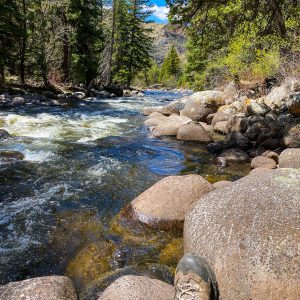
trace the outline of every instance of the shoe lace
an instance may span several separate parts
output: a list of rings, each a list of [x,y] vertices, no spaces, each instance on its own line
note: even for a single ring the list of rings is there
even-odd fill
[[[184,299],[181,297],[186,296],[190,296],[192,297],[188,300],[203,300],[200,298],[196,297],[195,292],[199,292],[202,291],[199,285],[197,284],[189,283],[185,282],[183,283],[178,283],[177,286],[176,286],[179,293],[179,296],[176,298],[179,300]]]

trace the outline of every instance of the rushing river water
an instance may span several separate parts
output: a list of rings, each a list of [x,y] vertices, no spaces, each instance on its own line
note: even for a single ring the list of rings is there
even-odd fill
[[[147,92],[145,97],[141,98],[96,99],[92,101],[82,101],[71,107],[29,107],[0,111],[0,126],[16,138],[0,142],[0,149],[12,149],[22,152],[25,156],[25,160],[11,164],[0,164],[0,284],[13,280],[19,280],[30,277],[52,274],[67,274],[73,279],[80,291],[105,274],[114,277],[114,270],[130,272],[145,272],[170,281],[172,276],[168,268],[160,261],[160,251],[177,236],[171,233],[153,232],[147,228],[131,228],[114,218],[123,207],[140,193],[164,176],[180,174],[195,173],[203,175],[211,182],[224,179],[234,180],[243,175],[248,167],[223,169],[214,164],[214,157],[207,152],[205,146],[193,143],[184,143],[169,139],[153,139],[143,124],[142,110],[145,106],[162,105],[183,95],[178,93]]]

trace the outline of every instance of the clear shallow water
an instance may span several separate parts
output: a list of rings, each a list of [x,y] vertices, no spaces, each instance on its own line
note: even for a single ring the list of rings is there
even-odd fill
[[[0,149],[11,149],[21,151],[25,156],[26,160],[8,165],[0,165],[0,283],[36,276],[52,274],[66,274],[72,277],[81,291],[103,273],[126,267],[141,266],[144,271],[167,273],[147,264],[158,262],[160,250],[175,237],[172,234],[152,231],[144,228],[124,229],[113,219],[126,204],[151,185],[166,175],[198,173],[213,181],[225,179],[236,179],[243,175],[248,168],[221,169],[214,162],[214,157],[207,152],[205,147],[198,144],[177,142],[171,139],[152,139],[143,124],[142,110],[145,106],[160,105],[182,96],[182,94],[153,92],[148,94],[143,98],[125,98],[89,101],[83,101],[72,107],[30,107],[14,110],[0,111],[0,128],[5,129],[16,138],[0,142]]]

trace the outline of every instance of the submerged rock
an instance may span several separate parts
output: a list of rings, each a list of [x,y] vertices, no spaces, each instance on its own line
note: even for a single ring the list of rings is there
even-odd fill
[[[201,198],[187,215],[185,222],[184,235],[185,253],[191,252],[203,257],[208,261],[216,276],[221,298],[228,300],[237,300],[254,299],[258,300],[273,299],[284,299],[295,300],[300,299],[300,274],[299,270],[300,260],[299,250],[300,238],[299,232],[300,222],[299,208],[300,202],[300,170],[292,169],[278,169],[247,176],[237,181],[229,188],[215,191]]]
[[[107,242],[103,242],[93,243],[84,248],[80,250],[67,266],[66,273],[73,280],[77,287],[84,285],[98,278],[111,269],[109,261],[115,248],[112,242]]]
[[[108,287],[97,300],[137,300],[141,299],[146,300],[174,300],[175,290],[173,286],[162,281],[155,279],[151,279],[147,277],[143,276],[138,276],[128,275],[119,278]]]
[[[179,261],[184,254],[183,243],[183,239],[181,238],[177,238],[179,239],[174,239],[171,243],[167,244],[165,248],[161,251],[159,258],[160,263],[170,266],[176,266]]]
[[[249,156],[243,150],[234,148],[232,149],[230,149],[222,153],[219,157],[225,158],[226,162],[233,163],[239,163],[248,162],[249,160]]]
[[[9,137],[10,137],[10,135],[6,130],[2,129],[0,129],[0,139],[5,139]]]
[[[182,228],[183,221],[188,210],[193,203],[202,196],[212,191],[213,189],[212,185],[200,175],[186,175],[184,176],[170,176],[161,180],[152,186],[136,198],[130,203],[130,210],[132,211],[133,217],[144,223],[156,228],[157,227],[168,230],[174,227]]]
[[[189,122],[189,123],[179,126],[177,133],[177,138],[178,140],[189,141],[193,141],[205,143],[208,143],[212,141],[212,139],[210,135],[202,125],[198,123],[194,122]]]
[[[26,280],[18,282],[13,282],[3,286],[0,286],[0,300],[21,300],[25,299],[36,300],[77,300],[76,292],[72,282],[68,277],[62,276],[48,276],[44,277],[40,277]]]
[[[282,168],[300,168],[300,148],[289,148],[291,149],[287,149],[282,152],[279,157],[279,167]]]
[[[5,151],[0,151],[0,161],[7,162],[11,162],[15,161],[22,160],[25,158],[24,154],[20,152],[11,150],[7,150]]]

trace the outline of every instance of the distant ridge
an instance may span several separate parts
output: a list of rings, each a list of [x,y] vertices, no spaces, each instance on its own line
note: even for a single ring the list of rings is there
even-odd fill
[[[168,52],[173,43],[174,44],[180,56],[184,59],[185,55],[185,46],[186,38],[182,29],[170,24],[165,24],[151,23],[146,26],[150,26],[153,30],[152,34],[154,38],[154,50],[152,54],[154,59],[159,65],[162,64],[163,60],[165,56]]]

